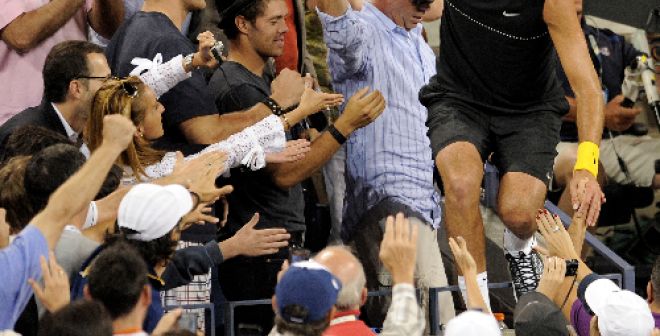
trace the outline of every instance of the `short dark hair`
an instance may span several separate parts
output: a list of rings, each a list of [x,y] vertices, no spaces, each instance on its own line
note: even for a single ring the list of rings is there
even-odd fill
[[[159,238],[149,241],[141,241],[127,238],[127,236],[138,232],[133,230],[116,226],[115,231],[117,233],[107,233],[105,239],[106,245],[112,245],[120,243],[124,243],[130,245],[137,250],[139,254],[147,264],[149,267],[154,267],[171,259],[172,255],[175,253],[178,242],[172,239],[171,234],[172,231]]]
[[[60,103],[65,100],[69,85],[71,81],[82,76],[90,76],[86,56],[91,53],[98,53],[103,54],[103,48],[93,43],[85,41],[70,40],[56,44],[51,50],[47,56],[43,69],[44,93],[45,98],[50,102]]]
[[[89,335],[108,336],[113,335],[112,320],[103,305],[97,301],[81,299],[74,301],[52,314],[47,312],[39,322],[38,336],[85,336]]]
[[[238,16],[242,16],[251,23],[255,22],[257,17],[263,15],[268,1],[271,0],[235,0],[231,1],[227,0],[216,0],[216,7],[220,15],[221,19],[219,26],[223,31],[225,35],[229,40],[233,40],[237,38],[239,34],[239,30],[235,23],[235,18]],[[244,8],[237,11],[231,8],[233,6],[238,6]],[[224,13],[227,17],[222,17]],[[248,4],[249,1],[253,4]]]
[[[37,213],[45,208],[51,194],[77,171],[85,163],[85,158],[75,146],[66,144],[58,144],[46,148],[35,154],[28,164],[25,176],[25,187],[26,191],[29,196],[33,210]]]
[[[113,320],[130,313],[134,308],[139,299],[144,287],[149,282],[147,277],[148,271],[147,266],[134,247],[123,242],[119,242],[105,248],[94,260],[87,276],[89,293],[93,299],[99,300],[105,306]]]
[[[651,276],[651,282],[653,287],[653,291],[652,295],[654,296],[654,301],[660,302],[660,256],[658,256],[655,261],[652,271]]]
[[[6,210],[6,220],[10,227],[11,234],[17,234],[27,225],[34,215],[34,214],[24,187],[25,171],[30,160],[30,156],[16,156],[10,160],[0,168],[0,206]]]
[[[26,125],[17,128],[7,137],[2,155],[2,161],[8,160],[15,156],[26,155],[30,156],[35,154],[45,148],[57,144],[72,144],[68,138],[57,132],[44,127],[33,125]]]
[[[283,334],[287,332],[297,336],[321,336],[325,330],[329,325],[330,321],[327,317],[319,321],[311,322],[303,324],[292,323],[285,320],[278,314],[275,315],[275,324],[278,332]],[[296,305],[294,305],[286,308],[292,309],[291,314],[294,315],[303,314],[302,310],[306,308]],[[301,311],[297,313],[296,309],[300,309]]]

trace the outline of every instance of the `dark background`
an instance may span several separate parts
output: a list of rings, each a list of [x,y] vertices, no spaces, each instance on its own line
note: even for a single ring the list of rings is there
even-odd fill
[[[584,13],[588,15],[592,15],[616,22],[625,24],[639,28],[644,28],[650,11],[654,8],[660,6],[660,0],[584,0]]]

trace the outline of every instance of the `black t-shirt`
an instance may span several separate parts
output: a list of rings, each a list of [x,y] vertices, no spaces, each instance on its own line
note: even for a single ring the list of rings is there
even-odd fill
[[[568,106],[564,103],[555,104],[563,99],[563,93],[555,73],[556,61],[554,47],[548,32],[548,28],[543,19],[544,0],[447,0],[445,4],[440,31],[442,43],[437,61],[437,73],[421,91],[420,96],[422,103],[429,107],[440,99],[450,97],[483,108],[486,113],[510,114],[532,112],[538,110],[548,110],[548,106]]]
[[[289,189],[281,189],[273,183],[272,175],[267,168],[256,171],[251,171],[245,168],[236,168],[231,170],[231,176],[228,182],[234,186],[235,190],[227,198],[230,210],[228,220],[224,230],[231,235],[248,222],[255,212],[260,212],[260,221],[257,228],[276,227],[284,227],[290,232],[304,231],[304,200],[300,183]],[[220,113],[229,113],[248,109],[260,102],[271,94],[270,85],[271,79],[267,76],[259,77],[237,62],[226,61],[214,74],[209,83],[210,90],[214,95],[217,108]]]
[[[176,27],[167,16],[158,12],[142,12],[137,13],[120,27],[114,35],[106,50],[106,55],[113,74],[121,77],[126,76],[136,67],[131,64],[131,60],[136,57],[146,58],[151,60],[160,52],[165,62],[178,55],[187,55],[195,52],[194,46]],[[181,150],[185,152],[190,152],[190,147],[178,126],[183,122],[196,117],[215,114],[216,108],[201,71],[194,70],[192,77],[181,82],[158,99],[166,109],[162,117],[165,133],[159,144],[163,148],[170,150]]]
[[[621,87],[625,76],[624,71],[641,52],[636,49],[621,36],[607,29],[598,29],[587,25],[583,18],[582,25],[583,31],[587,40],[587,44],[595,70],[600,74],[602,86],[607,92],[608,102],[622,93]],[[561,137],[562,141],[567,141],[574,142],[578,141],[577,127],[575,122],[563,122],[561,130]],[[557,72],[560,79],[566,96],[574,97],[574,94],[566,76],[561,66],[558,66]],[[594,46],[589,42],[589,36],[593,36],[597,46]],[[594,51],[594,47],[599,49],[599,58]],[[608,138],[610,133],[604,132],[603,137]]]

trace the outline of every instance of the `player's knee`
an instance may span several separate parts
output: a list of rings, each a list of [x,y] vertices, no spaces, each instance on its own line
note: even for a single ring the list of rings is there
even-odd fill
[[[466,174],[456,174],[455,176],[451,176],[447,178],[443,177],[443,181],[445,190],[446,197],[451,200],[466,204],[478,203],[480,190],[480,178]]]
[[[536,224],[533,216],[533,212],[519,207],[505,205],[500,207],[499,214],[506,227],[516,235],[521,238],[527,238],[532,236],[536,229]]]

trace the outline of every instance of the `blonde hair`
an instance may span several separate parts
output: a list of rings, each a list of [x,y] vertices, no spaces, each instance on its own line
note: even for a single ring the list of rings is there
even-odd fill
[[[91,111],[84,134],[86,143],[92,152],[101,146],[103,130],[103,119],[105,115],[120,114],[130,119],[137,128],[145,119],[146,105],[144,99],[145,85],[138,77],[133,76],[122,79],[108,79],[97,92],[93,101]],[[140,137],[135,137],[118,159],[119,164],[131,168],[137,180],[146,175],[144,168],[161,160],[165,153],[152,148],[150,142]],[[135,90],[135,95],[131,96],[132,92],[126,89]]]

